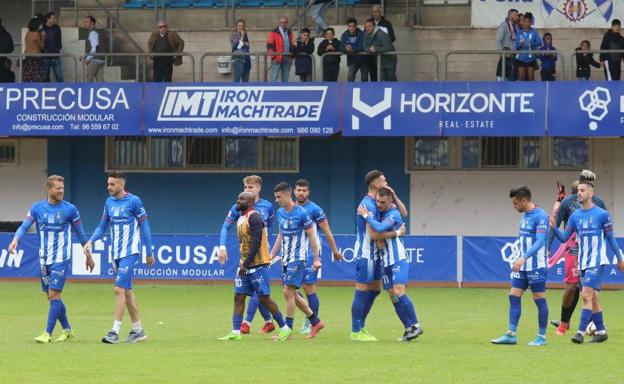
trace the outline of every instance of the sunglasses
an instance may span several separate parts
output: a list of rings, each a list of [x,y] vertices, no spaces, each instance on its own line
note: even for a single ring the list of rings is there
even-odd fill
[[[157,27],[159,28],[159,29],[168,27],[165,25],[161,25]]]

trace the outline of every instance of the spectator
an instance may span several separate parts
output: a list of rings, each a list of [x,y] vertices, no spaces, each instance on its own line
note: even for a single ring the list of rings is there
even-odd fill
[[[15,74],[11,69],[12,65],[12,61],[8,58],[1,64],[5,67],[1,68],[0,69],[0,83],[14,83],[15,81]]]
[[[43,26],[43,31],[45,34],[44,48],[43,52],[49,54],[59,54],[62,47],[62,43],[61,30],[58,24],[56,15],[52,12],[50,12],[45,16],[46,22]],[[56,82],[63,82],[63,78],[61,64],[61,58],[60,57],[45,57],[42,59],[46,81],[51,81],[50,72],[51,68],[53,71]]]
[[[555,53],[546,53],[539,56],[541,63],[541,73],[540,71],[542,81],[555,81],[556,77],[556,68],[557,54]],[[541,51],[554,51],[556,52],[556,48],[552,46],[552,35],[549,33],[545,33],[543,36],[543,45],[538,49]]]
[[[312,60],[311,56],[314,52],[314,43],[310,36],[311,31],[307,28],[303,28],[299,39],[298,39],[294,48],[295,58],[295,74],[299,76],[301,82],[309,82],[313,81],[312,72]]]
[[[323,32],[328,28],[328,24],[325,20],[325,14],[331,5],[332,0],[309,0],[308,6],[309,6],[308,12],[311,18],[315,21],[316,25],[315,30],[315,37],[324,37]]]
[[[503,75],[502,66],[502,59],[499,59],[496,75],[497,77],[497,81],[508,81],[513,80],[514,72],[514,64],[513,66],[514,58],[514,53],[505,53],[505,70]],[[505,47],[504,46],[503,51],[511,51],[511,48]]]
[[[621,62],[624,54],[620,53],[600,53],[600,60],[604,66],[605,76],[606,80],[620,80],[621,76]],[[620,34],[621,26],[620,20],[614,19],[611,25],[611,30],[607,31],[604,36],[599,50],[620,50],[624,49],[624,37]]]
[[[381,5],[375,3],[372,7],[371,16],[375,27],[375,31],[380,29],[384,32],[389,35],[391,42],[394,43],[395,41],[395,33],[392,24],[382,16],[382,10]]]
[[[271,81],[276,82],[281,74],[281,82],[288,82],[292,62],[291,60],[294,49],[294,44],[292,31],[288,27],[288,18],[284,16],[279,18],[279,25],[273,30],[269,32],[267,40],[267,50],[271,58]],[[270,55],[275,53],[283,53],[280,55]]]
[[[91,82],[95,81],[99,82],[103,82],[103,69],[105,62],[105,60],[103,56],[97,54],[103,52],[99,33],[96,29],[96,19],[92,16],[86,16],[83,20],[83,27],[89,31],[88,38],[86,42],[86,53],[88,54],[84,59],[86,66],[86,71],[85,76],[86,82]]]
[[[576,72],[576,76],[578,80],[589,80],[591,75],[591,70],[590,65],[596,68],[600,68],[601,64],[595,61],[593,54],[589,53],[576,53],[576,63],[577,67]],[[575,49],[575,51],[589,51],[591,46],[589,40],[583,40],[580,45],[580,47]]]
[[[41,31],[42,25],[38,18],[31,18],[28,24],[28,32],[26,32],[24,44],[24,53],[29,54],[41,54],[44,46],[45,33]],[[23,67],[22,82],[44,82],[45,80],[44,68],[40,57],[26,57],[23,62]]]
[[[0,54],[11,54],[14,50],[14,44],[13,39],[10,33],[6,30],[2,24],[2,20],[0,17]],[[8,58],[4,57],[0,57],[0,83],[5,82],[10,82],[5,80],[9,78],[10,74],[9,74],[11,66]],[[9,62],[7,67],[7,61]]]
[[[168,26],[164,20],[160,20],[157,24],[157,30],[153,31],[148,41],[148,53],[182,53],[184,49],[184,40],[179,36],[177,32],[168,30]],[[182,56],[153,56],[153,82],[172,82],[172,77],[173,65],[178,66],[182,64]]]
[[[232,58],[234,73],[233,82],[248,82],[251,66],[251,57],[247,54],[235,54],[238,53],[249,53],[250,51],[249,38],[246,29],[246,22],[240,18],[236,23],[236,30],[232,32],[230,37],[231,47],[233,53]]]
[[[516,25],[518,17],[518,12],[515,8],[508,11],[507,17],[499,26],[496,34],[496,38],[495,42],[496,46],[496,50],[500,51],[505,50],[514,50],[514,44],[517,32],[517,27]],[[497,65],[497,79],[512,80],[512,76],[502,76],[502,56]],[[505,66],[505,74],[507,71],[507,67],[510,66],[513,74],[513,58],[509,65],[507,59],[509,55],[506,55]]]
[[[361,81],[365,82],[368,81],[368,74],[367,61],[368,57],[359,54],[363,51],[363,46],[364,32],[358,28],[356,18],[349,18],[347,21],[347,30],[345,30],[341,37],[340,50],[341,51],[347,54],[348,75],[347,80],[353,83],[358,70],[360,71]]]
[[[385,33],[380,29],[376,30],[374,20],[370,19],[365,22],[365,35],[363,43],[364,51],[374,54],[381,54],[387,52],[392,52],[396,50],[392,43],[389,35]],[[396,73],[397,57],[394,55],[381,55],[380,63],[381,71],[381,81],[396,81]]]
[[[515,43],[516,50],[523,51],[530,51],[537,50],[542,44],[542,42],[538,32],[531,27],[532,16],[527,12],[522,19],[522,29],[517,32]],[[515,63],[518,68],[518,80],[523,81],[533,81],[536,62],[536,55],[533,53],[517,53]]]
[[[334,82],[338,81],[338,77],[340,68],[340,55],[334,54],[330,54],[323,57],[322,69],[323,71],[323,81]],[[326,29],[325,34],[326,38],[320,43],[317,50],[317,55],[322,56],[327,53],[333,53],[340,52],[340,40],[335,38],[335,30],[330,27]]]

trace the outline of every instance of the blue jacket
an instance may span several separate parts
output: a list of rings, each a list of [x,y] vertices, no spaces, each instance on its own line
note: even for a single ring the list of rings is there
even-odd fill
[[[541,69],[546,70],[554,70],[556,65],[557,58],[557,54],[546,54],[544,55],[540,55],[541,67]],[[538,49],[541,51],[556,51],[556,48],[552,46],[548,46],[544,45]]]
[[[521,29],[517,31],[515,43],[515,49],[520,51],[529,50],[536,50],[542,46],[542,40],[538,32],[535,29],[531,28],[527,31]],[[516,55],[516,59],[521,62],[526,63],[532,62],[536,59],[536,55],[532,53],[520,53]]]
[[[340,51],[346,52],[346,45],[350,45],[353,50],[354,55],[347,55],[347,65],[350,66],[356,63],[360,63],[365,60],[365,56],[358,54],[363,52],[363,48],[364,32],[360,29],[356,27],[355,35],[351,35],[348,29],[344,31],[340,39]]]

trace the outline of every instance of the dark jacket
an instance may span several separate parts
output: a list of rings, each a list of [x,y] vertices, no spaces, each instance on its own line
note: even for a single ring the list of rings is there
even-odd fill
[[[624,36],[611,30],[610,30],[605,33],[602,42],[600,46],[600,50],[609,50],[624,49]],[[600,61],[608,60],[611,62],[618,62],[622,60],[623,54],[621,53],[600,53]]]
[[[269,54],[274,52],[281,53],[285,52],[285,43],[281,33],[278,27],[269,32],[267,39],[266,47]],[[293,34],[291,30],[287,30],[286,34],[287,33],[290,44],[289,45],[289,52],[293,53],[295,42],[293,38]],[[271,61],[275,61],[281,64],[284,59],[285,55],[276,55],[272,56],[270,55]]]
[[[44,48],[43,53],[59,53],[62,48],[62,41],[61,30],[59,26],[55,25],[51,27],[44,25],[43,30],[45,33]]]
[[[395,51],[395,47],[394,47],[388,34],[380,30],[379,30],[371,34],[365,34],[364,41],[364,52],[370,52],[370,47],[373,46],[375,47],[375,53],[382,53]],[[388,69],[396,67],[397,61],[396,55],[382,55],[380,60],[380,64],[382,69]]]
[[[312,74],[312,58],[310,57],[314,52],[314,41],[311,37],[307,44],[298,39],[294,48],[295,58],[295,74],[297,75]]]
[[[0,53],[12,53],[14,50],[14,43],[11,35],[1,24],[0,27]]]
[[[320,57],[327,52],[332,52],[327,50],[327,49],[330,44],[334,48],[333,52],[337,52],[340,53],[340,40],[334,38],[331,43],[325,38],[319,45],[317,49],[317,53]],[[323,66],[338,66],[340,62],[340,55],[328,55],[323,58]]]
[[[355,35],[350,35],[348,28],[342,35],[340,41],[340,51],[346,52],[346,45],[350,45],[352,49],[354,54],[347,56],[347,65],[350,66],[356,63],[361,63],[365,57],[359,54],[359,53],[363,52],[363,48],[364,32],[357,27]]]
[[[596,62],[593,57],[593,54],[586,54],[576,53],[576,67],[577,65],[576,74],[576,78],[585,78],[589,79],[591,75],[590,65],[596,68],[600,68],[600,63]],[[576,48],[575,51],[580,51],[580,48]]]
[[[554,51],[553,54],[540,54],[539,58],[541,62],[541,70],[555,70],[556,66],[557,57],[556,52],[556,48],[552,46],[543,45],[543,46],[539,48],[539,51]]]
[[[387,33],[390,37],[391,42],[394,43],[396,38],[395,37],[395,33],[391,22],[390,22],[382,16],[381,16],[380,20],[376,25],[380,27],[385,27],[383,28],[387,29]]]
[[[242,45],[239,49],[239,44],[241,41],[241,33],[237,31],[232,31],[230,38],[232,53],[241,52],[246,52],[246,53],[250,52],[250,48],[249,44],[248,33],[245,34],[242,40]],[[232,54],[232,61],[238,61],[251,64],[251,59],[249,55],[240,55]]]
[[[166,34],[167,39],[171,48],[171,52],[180,53],[184,52],[184,40],[180,37],[178,33],[174,31],[168,30]],[[159,31],[158,30],[152,32],[147,44],[148,46],[148,53],[154,52],[156,41],[159,36]],[[182,64],[182,56],[173,56],[173,65],[177,66]]]

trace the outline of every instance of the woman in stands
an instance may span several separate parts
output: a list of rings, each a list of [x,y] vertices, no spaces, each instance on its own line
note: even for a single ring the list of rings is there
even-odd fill
[[[515,48],[520,51],[536,51],[542,44],[542,40],[539,34],[535,29],[531,28],[533,18],[532,14],[527,12],[524,15],[521,22],[522,29],[518,31],[516,35]],[[515,60],[518,71],[518,81],[533,81],[536,63],[536,54],[532,52],[525,53],[518,53]]]
[[[596,61],[591,53],[576,53],[576,61],[577,65],[576,76],[578,80],[589,80],[591,75],[591,70],[590,65],[596,68],[600,68],[601,64]],[[580,47],[575,49],[575,51],[587,51],[591,48],[589,40],[583,40],[580,45]]]
[[[233,82],[248,82],[251,66],[251,60],[249,55],[240,54],[236,54],[237,52],[242,53],[246,53],[250,52],[249,40],[246,28],[246,24],[244,20],[241,19],[236,22],[236,30],[232,32],[230,39],[233,54],[232,57],[232,61],[234,72]]]
[[[45,32],[41,31],[42,27],[41,21],[37,18],[31,18],[28,24],[28,31],[25,36],[24,53],[29,54],[41,54],[44,47]],[[43,64],[40,57],[26,57],[23,62],[23,69],[22,82],[45,82],[45,77]]]

